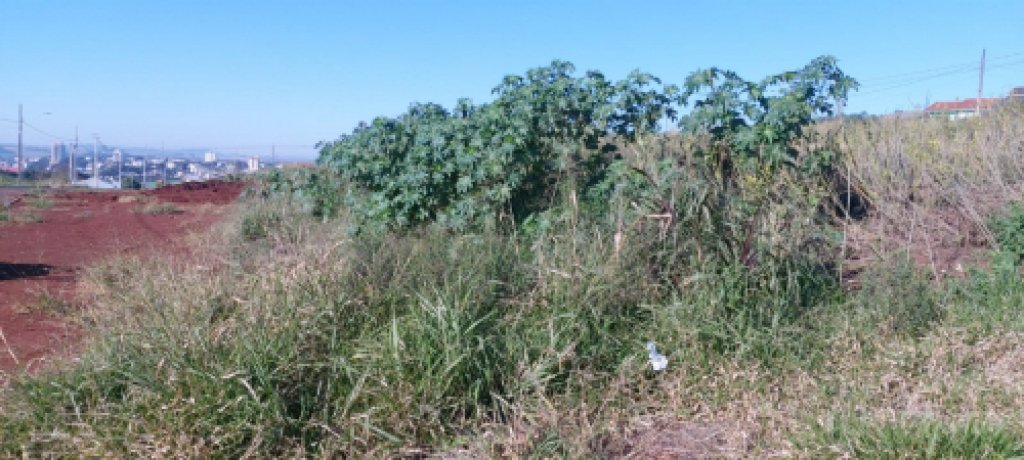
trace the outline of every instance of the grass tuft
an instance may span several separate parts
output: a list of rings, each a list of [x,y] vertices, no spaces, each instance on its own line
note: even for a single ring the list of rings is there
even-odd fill
[[[185,212],[184,210],[170,203],[160,202],[150,202],[136,209],[135,211],[142,214],[151,215],[166,215],[181,214]]]
[[[953,426],[928,420],[916,420],[880,423],[852,419],[840,421],[832,421],[826,426],[820,426],[816,434],[820,440],[839,452],[857,458],[898,459],[1018,458],[1024,455],[1024,435],[1017,429],[975,421]]]

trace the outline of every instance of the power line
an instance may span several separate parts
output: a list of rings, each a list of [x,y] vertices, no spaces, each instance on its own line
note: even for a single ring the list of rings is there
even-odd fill
[[[895,89],[916,84],[926,81],[953,75],[968,73],[972,73],[977,69],[977,65],[973,68],[954,71],[950,71],[938,74],[931,75],[911,80],[907,80],[896,83],[886,85],[882,85],[882,87],[866,91],[858,92],[859,95],[866,95],[889,91]]]
[[[961,74],[972,73],[978,71],[980,66],[975,64],[968,68],[948,71],[895,82],[887,84],[883,84],[867,91],[858,92],[859,95],[869,95],[892,90],[943,77]],[[997,65],[987,65],[987,69],[1012,67],[1024,64],[1024,58],[1016,61],[1004,62]]]
[[[908,78],[912,79],[921,76],[929,74],[961,70],[977,70],[978,66],[978,62],[962,62],[964,63],[954,64],[932,68],[912,71],[882,76],[870,77],[858,80],[862,83],[872,83],[877,84],[890,83],[886,80],[903,80]],[[1024,56],[1024,52],[1018,52],[987,58],[987,61],[991,64],[1001,60]]]
[[[30,124],[31,123],[24,122],[24,125],[37,132],[38,133],[48,136],[61,141],[70,141],[70,139],[49,133],[38,128]]]
[[[857,79],[862,83],[883,84],[903,80],[917,78],[926,75],[936,73],[943,73],[953,71],[967,70],[977,65],[977,63],[967,63],[948,66],[890,75],[881,77],[877,77],[865,79]]]

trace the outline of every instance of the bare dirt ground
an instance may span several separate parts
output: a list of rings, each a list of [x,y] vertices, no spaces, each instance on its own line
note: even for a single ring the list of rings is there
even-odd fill
[[[189,183],[144,191],[95,191],[51,190],[0,194],[7,216],[6,221],[0,221],[0,378],[4,373],[22,370],[34,371],[44,366],[49,358],[59,354],[73,352],[81,331],[64,316],[76,307],[75,291],[78,274],[82,268],[106,258],[149,251],[170,252],[186,250],[182,241],[183,236],[206,229],[221,218],[245,187],[245,183],[212,181],[201,183]]]

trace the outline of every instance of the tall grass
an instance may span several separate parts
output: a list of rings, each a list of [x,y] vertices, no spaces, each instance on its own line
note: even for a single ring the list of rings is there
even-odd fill
[[[116,259],[87,270],[82,286],[90,307],[77,318],[90,333],[82,355],[62,368],[39,376],[16,375],[0,394],[0,453],[11,456],[238,457],[610,457],[654,451],[651,443],[686,442],[686,431],[672,431],[673,421],[731,428],[720,446],[698,443],[676,449],[708,456],[842,457],[1020,455],[1024,376],[1016,365],[1024,355],[1024,326],[1017,308],[1024,300],[1024,284],[1014,263],[995,263],[942,283],[908,251],[889,253],[858,274],[858,290],[843,289],[835,258],[841,237],[824,214],[826,186],[787,178],[757,187],[770,195],[755,214],[708,190],[709,178],[691,165],[683,139],[646,139],[624,155],[627,165],[653,179],[646,188],[610,190],[608,208],[597,214],[586,209],[596,203],[581,196],[508,233],[457,234],[428,226],[400,233],[347,233],[344,214],[329,222],[310,217],[288,204],[289,197],[248,199],[225,225],[194,243],[204,250],[188,256]],[[927,119],[896,137],[893,119],[846,127],[855,154],[850,164],[875,213],[846,229],[870,231],[886,218],[892,228],[908,211],[960,209],[955,192],[983,186],[997,161],[1007,191],[1016,186],[1003,153],[1014,142],[1016,119],[979,119],[960,126]],[[953,148],[971,136],[993,152],[953,175],[936,165],[960,163]],[[899,152],[911,140],[945,136],[931,165]],[[669,357],[668,370],[653,372],[643,346],[650,339]],[[943,191],[911,198],[911,176]],[[870,157],[907,166],[889,175]],[[982,127],[1007,136],[977,140]],[[672,209],[670,218],[650,210]]]
[[[670,283],[682,268],[660,264],[669,238],[637,239],[617,248],[600,225],[580,223],[532,238],[498,234],[456,235],[429,228],[405,234],[365,234],[352,238],[340,225],[315,222],[274,200],[250,203],[223,231],[198,244],[211,251],[171,260],[126,258],[99,265],[87,273],[85,285],[92,306],[81,318],[92,338],[79,364],[42,378],[17,377],[4,397],[5,451],[35,454],[113,453],[142,456],[177,450],[200,456],[342,454],[374,455],[437,445],[486,423],[502,423],[521,414],[523,406],[552,398],[565,401],[594,398],[616,382],[632,381],[627,388],[654,377],[644,371],[642,343],[655,338],[668,346],[769,363],[781,362],[800,335],[781,341],[815,299],[803,279],[781,280],[780,286],[766,285],[746,265],[691,275],[693,288],[682,292]],[[696,321],[702,325],[691,337],[680,336],[676,325]]]
[[[957,120],[901,114],[846,122],[841,129],[840,145],[846,154],[846,168],[859,195],[870,202],[874,219],[871,225],[857,227],[853,235],[862,246],[871,246],[879,251],[888,251],[901,246],[912,246],[935,275],[952,267],[943,266],[957,247],[968,248],[995,244],[995,237],[988,225],[990,218],[1024,195],[1024,162],[1020,159],[1024,148],[1024,105],[1010,103],[979,117]]]

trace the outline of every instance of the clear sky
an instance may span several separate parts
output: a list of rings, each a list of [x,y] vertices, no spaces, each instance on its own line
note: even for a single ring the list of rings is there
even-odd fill
[[[26,143],[46,145],[56,137],[71,138],[77,125],[84,141],[97,133],[106,145],[212,149],[224,153],[266,154],[274,143],[278,152],[315,157],[314,143],[334,139],[360,121],[403,112],[411,101],[440,103],[449,108],[461,96],[485,103],[502,77],[561,59],[573,62],[579,71],[596,69],[617,80],[636,67],[677,84],[692,70],[716,65],[737,71],[748,80],[799,67],[820,54],[835,55],[846,72],[862,81],[861,91],[851,96],[847,111],[877,113],[922,106],[928,101],[975,97],[978,83],[977,67],[983,47],[988,52],[984,96],[1001,96],[1024,81],[1024,0],[814,1],[483,1],[284,1],[176,0],[172,1],[0,0],[0,143],[17,142],[17,104],[24,103]]]

